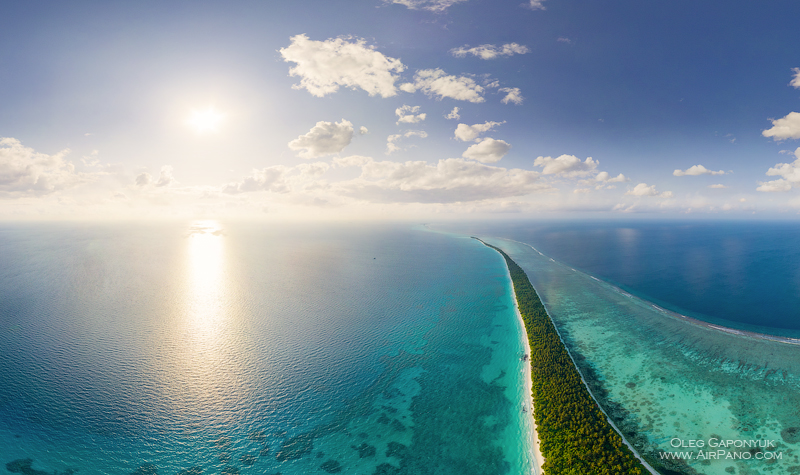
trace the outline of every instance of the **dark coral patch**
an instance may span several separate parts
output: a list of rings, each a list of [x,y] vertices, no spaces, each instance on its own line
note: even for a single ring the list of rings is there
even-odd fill
[[[329,460],[320,465],[321,469],[328,473],[339,473],[342,471],[342,467],[340,463],[334,460]]]
[[[794,444],[795,443],[800,442],[800,427],[789,427],[781,431],[781,436],[785,442]]]
[[[286,440],[281,445],[280,451],[276,455],[276,459],[282,462],[301,458],[313,450],[313,435],[307,434],[302,434]]]
[[[374,456],[376,455],[376,447],[365,443],[362,443],[359,447],[353,446],[350,447],[358,451],[360,458],[364,458]]]
[[[386,463],[381,463],[383,464],[378,465],[372,475],[398,475],[401,473],[401,469],[390,464]]]

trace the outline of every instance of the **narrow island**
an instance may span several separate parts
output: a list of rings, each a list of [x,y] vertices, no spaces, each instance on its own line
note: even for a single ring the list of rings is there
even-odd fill
[[[534,422],[539,441],[539,448],[545,460],[542,467],[546,475],[575,474],[588,475],[643,475],[649,472],[636,457],[610,423],[586,388],[578,371],[536,292],[525,273],[504,251],[479,239],[473,238],[502,254],[506,262],[512,282],[520,314],[522,318],[530,347],[530,357]]]

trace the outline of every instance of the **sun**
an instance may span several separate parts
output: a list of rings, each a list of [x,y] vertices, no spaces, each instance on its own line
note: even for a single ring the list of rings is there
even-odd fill
[[[221,124],[225,120],[225,115],[217,111],[212,107],[210,107],[204,110],[194,110],[186,121],[187,125],[193,129],[199,135],[218,132]]]

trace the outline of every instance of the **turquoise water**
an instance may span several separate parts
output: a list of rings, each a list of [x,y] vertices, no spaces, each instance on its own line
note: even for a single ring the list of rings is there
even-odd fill
[[[595,396],[639,452],[662,463],[672,473],[699,474],[800,474],[800,342],[785,343],[692,322],[610,284],[562,263],[526,244],[498,238],[481,238],[505,250],[527,273]],[[756,446],[737,447],[737,441],[756,441]],[[735,441],[720,448],[719,441]]]
[[[511,223],[477,223],[471,226],[470,232],[505,237],[530,244],[556,260],[601,279],[660,306],[695,318],[730,327],[771,334],[800,337],[800,240],[800,226],[797,222],[727,221],[710,222],[688,221],[555,221],[545,222],[519,221]]]
[[[498,254],[471,239],[398,226],[271,226],[208,222],[173,225],[4,224],[0,231],[0,463],[33,459],[6,467],[21,473],[137,474],[260,473],[273,474],[342,473],[473,474],[530,473],[527,413],[523,413],[522,342],[505,266]]]

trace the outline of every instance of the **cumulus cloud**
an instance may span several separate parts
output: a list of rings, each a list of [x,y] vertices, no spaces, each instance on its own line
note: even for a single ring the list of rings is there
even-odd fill
[[[485,89],[469,77],[461,76],[448,75],[442,70],[438,68],[416,71],[414,83],[405,83],[400,86],[400,89],[407,92],[414,92],[419,89],[429,96],[436,97],[437,99],[448,98],[476,103],[484,102],[482,95]]]
[[[285,193],[289,191],[288,185],[283,178],[289,168],[285,166],[279,165],[277,166],[267,167],[260,170],[253,170],[251,174],[245,177],[239,182],[227,184],[223,187],[222,192],[228,194],[235,194],[258,191],[270,191],[280,193]]]
[[[529,0],[529,2],[528,7],[533,10],[545,10],[544,1],[546,0]]]
[[[486,138],[479,142],[470,146],[462,155],[462,157],[485,163],[493,163],[498,161],[504,157],[509,151],[511,148],[510,144],[502,140],[497,140],[490,138]]]
[[[796,112],[791,112],[785,117],[771,121],[774,126],[769,129],[765,130],[761,133],[765,137],[772,137],[774,141],[778,141],[788,139],[796,139],[800,138],[800,113]]]
[[[759,182],[760,186],[756,187],[757,191],[766,192],[783,192],[788,191],[792,189],[792,183],[783,179],[780,179],[767,182]]]
[[[460,119],[459,111],[459,107],[454,107],[452,111],[444,117],[447,119],[453,119],[457,120]]]
[[[299,155],[304,158],[310,159],[341,152],[345,147],[351,143],[354,131],[352,123],[344,119],[339,122],[333,123],[334,122],[319,121],[307,134],[302,135],[288,143],[289,148],[296,151],[299,151]]]
[[[556,174],[564,176],[571,177],[586,175],[592,173],[597,167],[599,162],[589,157],[584,161],[582,161],[574,155],[568,155],[564,154],[556,158],[540,156],[534,160],[534,166],[544,167],[542,173],[545,175],[551,175]]]
[[[706,169],[703,165],[695,165],[684,171],[678,169],[674,170],[673,175],[676,176],[696,176],[709,174],[712,175],[723,175],[727,173],[722,170],[718,171],[714,171]]]
[[[515,43],[510,43],[500,46],[488,44],[470,48],[467,45],[449,50],[456,57],[464,57],[469,54],[485,60],[494,59],[501,56],[511,56],[515,54],[524,54],[530,52],[526,46]]]
[[[412,10],[426,10],[436,12],[441,12],[455,4],[467,1],[468,0],[387,0],[387,3],[403,5]]]
[[[92,179],[92,175],[76,173],[73,164],[63,159],[69,152],[68,148],[52,155],[35,152],[32,148],[24,147],[19,140],[12,138],[0,138],[0,196],[7,196],[44,195],[88,181]]]
[[[305,34],[290,37],[291,43],[288,47],[279,49],[284,61],[297,64],[289,70],[290,75],[300,77],[301,82],[291,87],[298,89],[305,89],[314,96],[321,97],[337,91],[340,86],[355,89],[362,89],[372,96],[390,97],[396,95],[396,88],[394,84],[405,67],[400,60],[388,57],[375,50],[373,46],[368,46],[363,39],[338,38],[321,41],[310,40]]]
[[[149,185],[152,181],[152,177],[149,173],[145,172],[142,173],[138,175],[137,175],[134,181],[136,186],[143,187]]]
[[[359,134],[361,135],[365,135],[369,132],[368,131],[367,127],[363,126],[361,126],[359,130]]]
[[[635,196],[658,196],[664,198],[671,198],[673,195],[671,191],[668,191],[660,193],[656,191],[655,185],[651,185],[649,186],[645,183],[638,183],[632,190],[628,190],[625,194]]]
[[[713,184],[708,186],[708,187],[712,189],[724,189],[728,187],[722,184]]]
[[[629,181],[630,180],[621,173],[615,177],[610,177],[609,172],[603,171],[596,174],[595,181],[602,183],[620,183]]]
[[[505,104],[512,103],[516,105],[521,105],[524,99],[519,88],[502,88],[498,91],[506,93],[506,96],[500,101]]]
[[[404,123],[417,123],[423,121],[426,117],[426,113],[418,113],[420,109],[420,106],[414,106],[404,105],[401,107],[396,109],[395,112],[398,117],[397,124]]]
[[[800,146],[795,150],[794,154],[797,159],[791,163],[778,163],[767,171],[766,176],[780,176],[780,179],[767,182],[759,182],[758,191],[768,192],[783,191],[787,191],[800,185]]]
[[[480,124],[467,125],[462,123],[458,125],[454,133],[456,138],[462,141],[471,141],[476,139],[480,134],[488,131],[499,125],[505,124],[505,121],[501,122],[497,122],[487,121],[486,123]]]
[[[279,165],[252,170],[250,174],[244,177],[240,181],[224,185],[221,191],[225,194],[237,194],[260,191],[265,191],[283,194],[289,193],[295,188],[318,179],[331,167],[327,163],[321,162],[303,163],[293,167]]]
[[[790,85],[791,86],[797,89],[800,89],[800,68],[792,68],[794,75],[793,79],[791,80]]]
[[[161,168],[158,180],[153,184],[157,187],[163,187],[171,185],[175,180],[173,176],[173,166],[166,165]]]
[[[369,163],[373,162],[373,159],[370,157],[358,155],[353,155],[345,157],[337,157],[333,158],[332,162],[334,166],[345,167],[362,167]]]
[[[387,161],[378,162],[365,157],[349,160],[339,160],[362,168],[361,176],[357,179],[341,184],[340,193],[356,198],[373,202],[424,203],[443,203],[464,202],[523,195],[549,190],[549,186],[540,182],[538,172],[516,169],[508,169],[486,165],[458,158],[440,160],[435,166],[423,161],[409,161],[402,163]]]
[[[143,188],[152,186],[158,188],[166,187],[175,183],[175,178],[172,174],[173,169],[171,165],[164,165],[158,175],[158,179],[154,179],[152,175],[146,172],[139,173],[134,180],[134,182],[138,187]]]
[[[387,155],[402,149],[397,144],[401,139],[416,136],[416,137],[425,138],[429,135],[424,131],[416,130],[411,130],[401,134],[394,134],[387,137]]]

